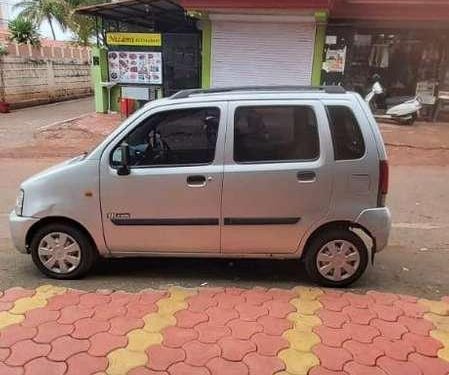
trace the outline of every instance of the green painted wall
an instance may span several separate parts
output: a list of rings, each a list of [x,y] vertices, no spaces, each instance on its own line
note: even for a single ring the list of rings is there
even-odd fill
[[[202,22],[202,69],[201,76],[202,88],[210,88],[211,84],[211,49],[212,29],[211,22],[208,18],[203,18],[201,22]]]
[[[108,72],[107,68],[108,64],[107,59],[107,53],[106,49],[98,47],[92,47],[92,58],[94,62],[98,59],[98,65],[92,64],[91,69],[91,74],[94,90],[94,94],[95,108],[96,112],[103,113],[107,112],[108,106],[108,102],[107,93],[106,89],[101,86],[100,83],[108,80]]]
[[[316,25],[316,30],[314,52],[312,71],[312,78],[311,82],[313,86],[319,86],[321,83],[321,77],[323,57],[324,49],[325,46],[326,30],[328,13],[324,11],[320,11],[315,13]]]

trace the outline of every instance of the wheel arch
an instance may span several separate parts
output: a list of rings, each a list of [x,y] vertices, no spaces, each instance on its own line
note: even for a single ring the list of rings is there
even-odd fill
[[[89,232],[82,224],[75,220],[62,216],[50,216],[42,219],[37,222],[31,226],[26,235],[25,242],[27,249],[28,253],[31,251],[29,246],[31,242],[33,237],[38,230],[47,225],[52,224],[63,224],[71,226],[76,228],[85,234],[91,243],[94,250],[98,253],[98,249],[95,241],[93,237]]]

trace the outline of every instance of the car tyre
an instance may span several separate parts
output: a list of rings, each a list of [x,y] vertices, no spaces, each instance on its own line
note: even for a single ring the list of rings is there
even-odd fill
[[[82,230],[70,225],[53,223],[44,226],[36,231],[30,243],[30,250],[33,261],[37,267],[42,273],[51,278],[65,280],[81,278],[87,274],[94,264],[97,258],[97,251],[91,239]],[[55,251],[65,251],[65,255],[58,255],[60,259],[55,262],[56,266],[52,269],[43,264],[45,260],[50,260],[50,246],[48,242],[60,243],[58,239],[66,239],[66,242],[55,249],[51,250],[53,255]],[[64,256],[70,256],[69,260],[79,258],[71,264],[65,260]],[[64,262],[65,266],[62,268],[60,262]],[[71,253],[69,249],[75,249]],[[58,265],[60,269],[58,273]]]
[[[321,286],[342,288],[347,286],[359,279],[367,268],[369,256],[365,244],[360,237],[349,229],[331,229],[320,234],[311,240],[305,255],[305,268],[310,278]],[[340,269],[341,278],[339,280],[335,271],[331,271],[333,266]],[[342,264],[352,270],[348,273],[341,265]]]

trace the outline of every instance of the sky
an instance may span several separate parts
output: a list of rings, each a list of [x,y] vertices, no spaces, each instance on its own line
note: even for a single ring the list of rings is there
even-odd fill
[[[15,18],[20,11],[19,9],[14,9],[14,5],[21,0],[0,0],[0,5],[3,11],[3,16],[8,20]],[[54,27],[57,40],[70,40],[71,36],[70,32],[63,32],[57,24],[54,24]],[[40,28],[40,32],[41,36],[52,39],[52,35],[50,27],[48,22],[44,22]]]

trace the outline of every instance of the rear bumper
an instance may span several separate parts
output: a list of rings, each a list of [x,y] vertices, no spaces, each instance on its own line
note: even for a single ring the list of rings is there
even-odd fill
[[[377,208],[364,210],[358,217],[355,222],[359,225],[367,230],[373,238],[375,242],[375,251],[378,252],[384,249],[387,245],[391,227],[391,215],[389,209],[385,207]]]
[[[17,216],[14,211],[9,215],[9,220],[11,236],[13,243],[17,250],[22,253],[29,253],[26,245],[26,237],[28,232],[32,225],[33,225],[40,220],[38,218],[26,217]]]

